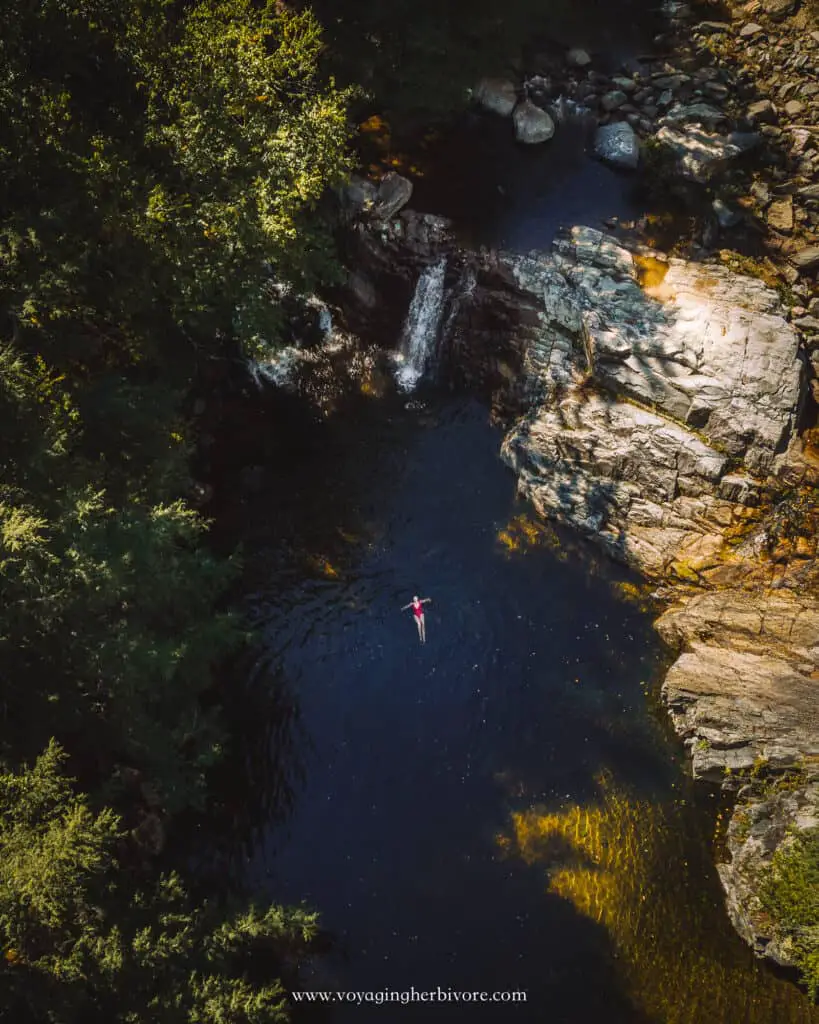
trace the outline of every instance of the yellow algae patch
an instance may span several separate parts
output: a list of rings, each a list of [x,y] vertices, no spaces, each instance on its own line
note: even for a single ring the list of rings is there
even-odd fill
[[[327,578],[331,579],[335,579],[339,578],[339,573],[333,566],[328,559],[322,556],[310,555],[307,560],[311,568],[320,573]]]
[[[637,799],[618,789],[607,774],[598,779],[600,798],[594,806],[574,806],[559,812],[534,809],[513,814],[511,835],[498,836],[498,846],[507,856],[518,855],[529,865],[542,864],[548,872],[547,890],[571,902],[578,912],[605,928],[615,949],[630,998],[657,1024],[774,1024],[818,1024],[819,1008],[812,1007],[798,990],[756,963],[733,932],[721,906],[713,906],[713,891],[705,886],[700,875],[702,865],[695,869],[688,862],[684,836],[691,819],[673,820],[680,809]]]
[[[644,610],[650,610],[653,603],[651,596],[654,586],[648,582],[638,583],[627,581],[613,581],[611,585],[613,590],[621,599],[633,604]]]
[[[496,539],[507,553],[523,551],[536,546],[559,547],[559,541],[553,528],[548,522],[536,520],[524,513],[516,516],[504,527],[497,532]]]
[[[669,269],[668,262],[650,256],[634,255],[633,260],[638,272],[638,279],[641,286],[648,294],[658,298],[664,296],[665,290],[661,288]]]

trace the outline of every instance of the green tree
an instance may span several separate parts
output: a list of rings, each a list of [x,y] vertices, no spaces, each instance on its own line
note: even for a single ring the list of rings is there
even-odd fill
[[[174,476],[168,465],[176,461],[176,474],[184,472],[184,453],[173,437],[167,439],[168,452],[153,464],[161,467],[158,483],[145,472],[112,502],[96,463],[82,457],[82,424],[62,383],[38,360],[31,365],[8,349],[0,354],[0,420],[9,429],[1,441],[3,483],[0,487],[0,575],[5,611],[0,639],[3,713],[18,729],[8,740],[11,754],[29,756],[55,733],[93,762],[104,777],[117,762],[142,769],[159,790],[164,806],[171,811],[202,798],[205,770],[217,754],[220,734],[213,712],[202,711],[200,695],[213,684],[212,668],[240,638],[239,626],[229,614],[212,610],[232,574],[230,562],[217,562],[201,543],[204,521],[180,501],[168,498]]]
[[[275,977],[284,959],[305,948],[316,932],[314,916],[299,910],[250,907],[237,912],[208,905],[193,907],[178,876],[166,874],[147,891],[136,889],[117,859],[124,837],[119,819],[109,810],[94,814],[63,773],[64,752],[52,741],[31,769],[0,775],[0,934],[6,966],[0,971],[2,1007],[17,1018],[61,1024],[141,1024],[146,1021],[171,1024],[270,1024],[287,1020],[285,992]]]

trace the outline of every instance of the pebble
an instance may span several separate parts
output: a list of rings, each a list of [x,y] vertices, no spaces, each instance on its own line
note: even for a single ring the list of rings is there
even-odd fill
[[[756,23],[752,22],[744,25],[739,34],[741,38],[750,38],[764,31],[763,27]]]

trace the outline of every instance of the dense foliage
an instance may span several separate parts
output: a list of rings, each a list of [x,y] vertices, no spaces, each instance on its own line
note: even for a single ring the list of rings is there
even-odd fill
[[[796,963],[812,998],[819,998],[819,828],[795,834],[791,841],[779,847],[774,855],[771,868],[762,891],[763,904],[776,923],[777,929],[790,937]]]
[[[468,91],[484,75],[509,74],[520,60],[522,46],[529,45],[554,23],[554,7],[529,0],[508,0],[502,7],[494,0],[397,0],[387,3],[376,0],[313,0],[312,5],[326,28],[334,68],[343,79],[362,87],[362,112],[369,107],[385,115],[396,131],[415,130],[445,119],[464,106]]]
[[[0,10],[0,565],[0,707],[2,890],[0,936],[16,1007],[28,1006],[37,1021],[116,1020],[265,1021],[278,1019],[280,992],[230,973],[256,939],[302,939],[310,927],[278,910],[254,911],[220,927],[210,912],[190,907],[178,878],[163,878],[129,890],[125,868],[132,826],[147,802],[163,818],[205,799],[204,776],[225,740],[213,699],[214,667],[243,637],[238,621],[216,609],[234,567],[211,556],[203,543],[204,520],[188,505],[191,438],[184,399],[203,368],[226,355],[274,341],[280,321],[271,281],[306,289],[333,272],[332,250],[316,206],[347,168],[346,96],[320,76],[321,34],[314,16],[271,2],[244,0],[8,0]],[[77,795],[64,777],[55,737],[90,797]]]
[[[148,890],[138,890],[117,861],[117,844],[123,836],[119,820],[109,809],[93,814],[84,798],[76,796],[62,772],[63,753],[53,742],[30,770],[0,776],[0,920],[6,944],[2,991],[3,1009],[18,1021],[31,1014],[36,1020],[98,1022],[228,1022],[275,1022],[287,1020],[284,991],[272,972],[289,952],[310,939],[316,930],[313,916],[300,911],[253,907],[227,915],[214,913],[208,905],[193,907],[177,874],[159,876]]]

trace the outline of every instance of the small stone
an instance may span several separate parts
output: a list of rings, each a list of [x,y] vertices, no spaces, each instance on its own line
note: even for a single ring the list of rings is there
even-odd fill
[[[763,0],[760,6],[763,11],[771,18],[776,21],[782,20],[795,10],[798,5],[798,0]]]
[[[673,101],[673,92],[670,90],[664,90],[657,99],[657,105],[664,108],[669,106]]]
[[[790,117],[796,117],[804,111],[805,105],[800,100],[792,99],[785,103],[784,108],[784,113]]]
[[[676,90],[682,85],[690,81],[690,76],[683,74],[664,75],[662,74],[658,76],[652,76],[652,83],[655,88]]]
[[[625,93],[619,90],[614,90],[603,95],[601,99],[601,105],[605,111],[610,111],[615,110],[627,102],[627,97]]]
[[[794,325],[800,330],[807,333],[815,333],[819,332],[819,319],[813,316],[802,316],[793,321]]]
[[[763,27],[756,23],[752,22],[744,25],[740,31],[739,34],[741,38],[746,39],[755,36],[764,31]]]
[[[722,199],[717,198],[712,202],[712,207],[719,223],[722,228],[729,228],[739,223],[742,219],[742,214],[728,206]]]
[[[576,67],[585,67],[591,63],[591,58],[587,51],[581,48],[573,48],[568,51],[566,59],[569,64]]]
[[[709,96],[717,100],[724,100],[728,97],[729,91],[726,85],[722,83],[714,81],[705,81],[703,88],[709,95]]]
[[[753,123],[757,124],[774,123],[777,119],[776,111],[770,100],[765,99],[757,101],[749,105],[746,112],[748,119]]]
[[[539,144],[552,138],[555,132],[555,123],[547,112],[534,104],[529,100],[525,100],[516,107],[513,116],[516,140],[526,144]]]
[[[485,78],[480,81],[474,93],[474,99],[488,111],[504,116],[511,115],[517,103],[517,91],[513,82],[505,79],[499,79]]]
[[[805,98],[810,98],[819,93],[819,84],[812,82],[801,87],[800,94]]]
[[[793,230],[794,220],[794,215],[792,198],[788,196],[773,202],[768,209],[767,216],[768,225],[775,230],[787,233]]]
[[[700,31],[707,34],[718,34],[731,32],[731,24],[727,22],[709,21],[703,21],[697,26]]]
[[[790,260],[801,272],[808,272],[819,267],[819,245],[814,245],[803,248],[790,256]]]
[[[614,76],[611,81],[614,86],[621,91],[628,94],[635,93],[638,87],[637,83],[631,78],[623,76]]]
[[[654,94],[652,89],[648,88],[642,88],[635,93],[632,98],[633,102],[640,104],[643,104],[650,101]]]
[[[602,126],[596,132],[594,143],[594,152],[598,157],[611,164],[626,169],[636,169],[639,162],[639,142],[631,125],[627,122],[621,121]]]

